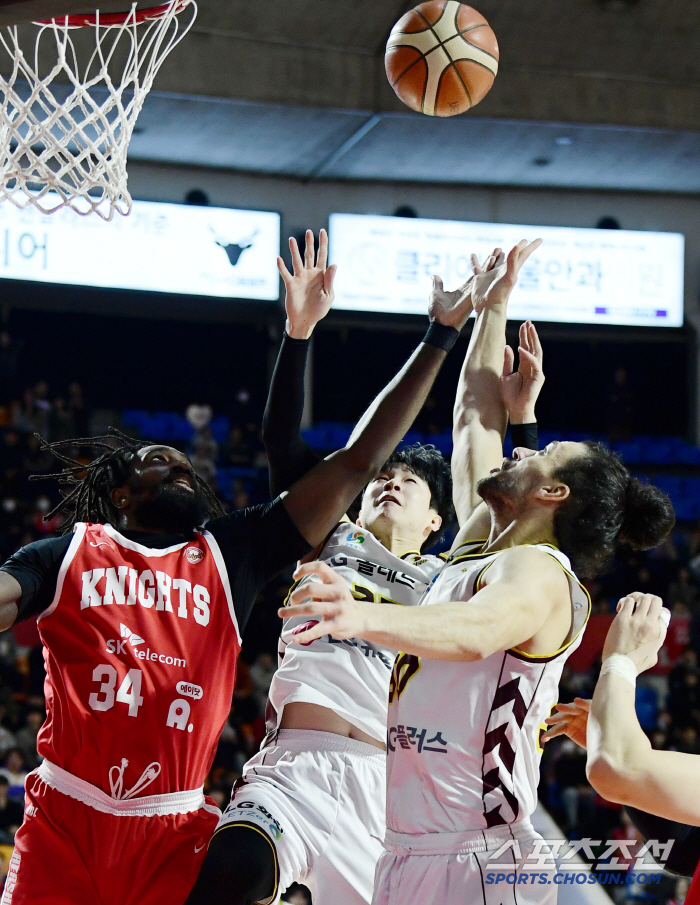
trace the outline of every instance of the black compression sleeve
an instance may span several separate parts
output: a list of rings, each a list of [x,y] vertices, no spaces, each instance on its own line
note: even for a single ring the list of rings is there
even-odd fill
[[[538,429],[537,422],[533,422],[526,424],[511,424],[510,429],[513,448],[522,447],[537,451],[538,449]]]
[[[243,631],[255,601],[262,588],[286,567],[292,566],[310,551],[311,546],[302,536],[286,510],[282,501],[278,499],[271,503],[233,512],[228,515],[210,522],[206,526],[219,545],[227,571],[239,628]]]
[[[270,491],[273,498],[277,496],[314,467],[321,458],[301,437],[300,429],[304,405],[304,378],[310,341],[290,338],[285,331],[273,374],[263,419],[262,434],[269,462],[269,473]]]
[[[60,567],[72,539],[72,534],[62,537],[44,539],[25,546],[12,555],[0,568],[13,576],[19,583],[22,589],[22,596],[19,604],[17,622],[38,615],[50,606],[54,596]]]
[[[212,838],[197,881],[184,905],[252,905],[260,901],[268,901],[277,896],[277,884],[278,872],[276,850],[270,838],[253,824],[233,823],[222,827]]]
[[[688,877],[692,877],[700,860],[700,828],[679,823],[646,813],[626,805],[625,810],[646,841],[650,839],[657,840],[662,844],[668,840],[675,840],[669,856],[664,866],[669,871]]]

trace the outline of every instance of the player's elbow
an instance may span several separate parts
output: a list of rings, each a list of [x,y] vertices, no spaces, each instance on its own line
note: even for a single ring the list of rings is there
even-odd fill
[[[350,444],[337,454],[342,464],[343,469],[346,473],[354,476],[364,484],[375,476],[385,463],[387,456],[385,450],[381,450],[377,453],[366,449],[360,444]]]
[[[588,780],[595,791],[608,801],[621,804],[631,803],[630,796],[634,799],[634,791],[639,779],[634,770],[618,758],[608,753],[600,753],[594,756],[589,755],[586,767],[586,773]]]
[[[0,604],[0,632],[4,632],[12,627],[16,621],[18,614],[18,606],[14,603],[8,603],[6,604]]]

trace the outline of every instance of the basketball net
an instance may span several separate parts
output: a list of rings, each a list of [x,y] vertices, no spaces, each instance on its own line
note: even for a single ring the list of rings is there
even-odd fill
[[[47,214],[66,206],[83,215],[93,212],[110,221],[116,211],[126,216],[133,203],[127,188],[127,151],[136,120],[162,62],[192,27],[197,11],[196,0],[168,0],[161,7],[138,11],[134,2],[129,13],[118,15],[69,16],[28,25],[36,39],[32,53],[26,56],[21,47],[18,26],[0,29],[0,57],[4,49],[11,61],[11,76],[0,78],[0,201],[7,200],[21,209],[32,206]],[[182,21],[178,15],[188,9]],[[51,61],[46,67],[47,52]]]

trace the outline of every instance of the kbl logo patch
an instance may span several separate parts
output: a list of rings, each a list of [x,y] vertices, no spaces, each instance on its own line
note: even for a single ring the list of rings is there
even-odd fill
[[[360,532],[356,531],[350,533],[346,538],[346,542],[349,546],[353,547],[360,548],[365,541],[365,536]]]
[[[185,555],[188,561],[193,565],[198,563],[203,560],[205,555],[204,551],[197,547],[188,547],[185,551]]]

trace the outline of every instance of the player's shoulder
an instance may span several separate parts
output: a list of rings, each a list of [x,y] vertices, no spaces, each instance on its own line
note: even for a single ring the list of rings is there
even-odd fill
[[[565,581],[569,570],[567,557],[556,548],[548,544],[524,544],[508,548],[500,553],[493,564],[496,568],[492,572],[510,578],[514,576],[523,577],[538,584],[553,582],[560,584]]]
[[[70,533],[62,536],[45,538],[37,540],[25,545],[17,550],[10,558],[11,560],[34,559],[48,559],[55,560],[58,558],[62,559],[69,547],[74,536]]]

